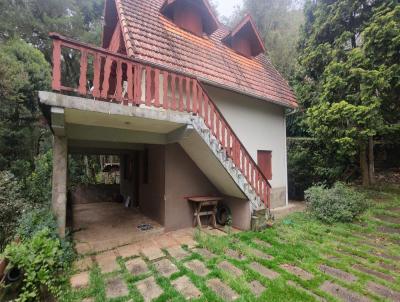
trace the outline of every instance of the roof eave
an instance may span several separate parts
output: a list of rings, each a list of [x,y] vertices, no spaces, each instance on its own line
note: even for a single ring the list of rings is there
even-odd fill
[[[263,101],[265,101],[290,109],[294,109],[298,107],[297,103],[290,104],[286,101],[279,101],[263,97],[259,95],[236,88],[213,81],[210,80],[206,78],[198,77],[198,80],[205,84],[233,92],[250,97]]]

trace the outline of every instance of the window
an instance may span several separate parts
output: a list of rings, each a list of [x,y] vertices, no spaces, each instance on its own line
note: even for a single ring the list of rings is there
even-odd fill
[[[265,176],[268,180],[272,180],[272,151],[268,151],[260,150],[257,152],[257,156],[258,164],[261,170]]]

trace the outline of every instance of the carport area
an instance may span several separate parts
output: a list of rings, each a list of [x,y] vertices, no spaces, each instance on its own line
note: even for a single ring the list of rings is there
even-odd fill
[[[136,242],[164,232],[165,216],[165,182],[164,178],[165,160],[164,150],[167,143],[172,143],[180,139],[186,128],[187,120],[179,114],[172,122],[165,117],[166,113],[159,110],[148,111],[137,107],[126,107],[119,105],[72,97],[51,94],[49,102],[54,104],[44,108],[54,133],[53,156],[53,211],[57,217],[61,236],[71,230],[78,249],[88,252],[97,252]],[[109,170],[97,167],[95,181],[88,184],[84,182],[76,184],[71,181],[74,167],[71,166],[73,156],[111,156],[114,160],[108,161]],[[119,175],[112,183],[99,180],[99,174],[107,171]],[[146,117],[153,114],[154,118]]]
[[[70,166],[68,172],[69,185],[68,197],[67,226],[71,231],[78,250],[91,253],[98,252],[137,242],[149,237],[163,233],[164,229],[160,223],[143,214],[139,207],[139,196],[140,168],[143,150],[143,146],[139,144],[124,145],[100,142],[90,142],[90,149],[87,142],[70,140],[68,148]],[[93,182],[76,183],[76,174],[83,175]],[[91,177],[86,176],[87,172],[96,174]],[[84,162],[83,166],[77,163]],[[79,167],[82,171],[76,171]]]
[[[153,236],[162,234],[165,230],[160,224],[144,215],[136,208],[126,209],[123,204],[117,203],[104,202],[100,203],[77,204],[73,205],[73,214],[74,218],[73,227],[75,231],[73,235],[77,249],[83,249],[87,252],[98,252],[133,243],[146,239]],[[138,228],[142,225],[147,225],[152,227],[148,230]]]
[[[187,197],[202,196],[222,197],[224,204],[230,207],[232,214],[233,227],[247,230],[250,226],[250,202],[242,191],[243,184],[229,165],[229,161],[216,151],[217,145],[209,139],[202,138],[202,130],[194,128],[193,116],[189,113],[169,111],[159,108],[153,109],[144,107],[129,106],[45,92],[40,92],[41,99],[46,117],[50,122],[54,134],[53,155],[53,187],[52,201],[53,211],[57,217],[60,234],[64,236],[67,226],[72,230],[79,252],[94,252],[113,248],[166,232],[192,227],[194,214]],[[119,182],[105,187],[85,188],[83,202],[71,201],[69,180],[70,176],[69,157],[74,154],[83,155],[112,155],[118,157],[119,173]]]

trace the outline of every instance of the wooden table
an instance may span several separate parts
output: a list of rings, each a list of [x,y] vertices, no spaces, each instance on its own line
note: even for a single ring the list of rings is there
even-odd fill
[[[223,198],[221,197],[214,197],[206,196],[204,197],[187,197],[186,199],[193,205],[194,213],[194,226],[199,225],[197,226],[202,227],[201,219],[201,216],[210,216],[210,217],[212,221],[212,225],[215,229],[217,227],[216,223],[216,219],[217,207],[219,201],[223,200]],[[207,211],[201,211],[203,207],[208,207],[211,208]]]

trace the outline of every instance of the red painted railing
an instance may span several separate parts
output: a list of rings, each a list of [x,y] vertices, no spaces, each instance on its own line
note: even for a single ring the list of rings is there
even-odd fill
[[[222,147],[261,199],[270,208],[270,193],[271,187],[268,181],[260,169],[209,96],[200,82],[195,78],[154,65],[142,62],[126,56],[111,52],[105,49],[92,46],[69,39],[56,34],[50,34],[53,41],[53,76],[52,87],[54,91],[72,92],[84,96],[89,96],[101,100],[120,103],[124,105],[132,104],[137,106],[142,105],[167,109],[195,114],[203,118],[206,125],[219,142]],[[80,56],[79,80],[77,79],[76,87],[63,83],[62,62],[66,60],[63,52],[73,51]],[[92,72],[88,72],[90,67]]]

